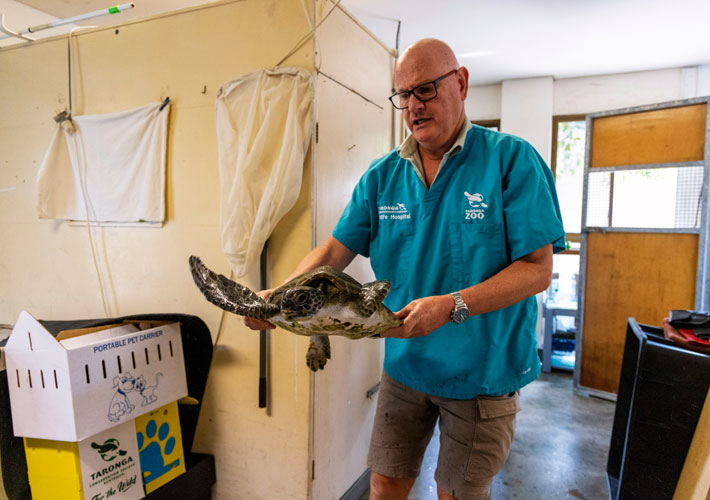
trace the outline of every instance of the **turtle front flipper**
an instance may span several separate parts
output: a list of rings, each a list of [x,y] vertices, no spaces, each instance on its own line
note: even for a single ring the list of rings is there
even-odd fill
[[[280,311],[278,306],[266,303],[251,290],[231,280],[223,275],[215,273],[207,268],[197,256],[191,256],[189,260],[190,269],[194,282],[209,302],[225,310],[239,315],[257,319],[269,319]]]
[[[308,350],[306,356],[306,362],[308,367],[315,372],[324,367],[330,357],[330,345],[329,338],[324,335],[312,335],[310,339]]]
[[[381,280],[368,283],[362,286],[360,293],[360,297],[359,306],[362,312],[368,317],[376,311],[378,304],[381,304],[389,292],[391,285],[390,281]]]

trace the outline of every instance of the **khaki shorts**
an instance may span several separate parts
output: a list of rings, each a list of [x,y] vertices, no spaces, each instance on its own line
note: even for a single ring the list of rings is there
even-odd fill
[[[507,459],[514,433],[516,413],[519,409],[519,392],[503,396],[479,396],[471,400],[458,400],[433,396],[412,389],[400,383],[383,373],[368,457],[368,465],[372,471],[388,477],[409,478],[418,476],[425,451],[438,419],[440,431],[440,448],[435,478],[438,487],[458,499],[488,499],[492,481]]]

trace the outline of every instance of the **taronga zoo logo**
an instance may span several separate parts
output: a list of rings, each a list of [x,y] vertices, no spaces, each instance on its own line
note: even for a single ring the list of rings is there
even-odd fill
[[[468,204],[471,208],[465,210],[465,223],[472,223],[476,220],[484,219],[486,211],[489,205],[484,202],[484,197],[482,194],[478,193],[471,194],[465,191],[463,195],[467,198]]]
[[[128,453],[124,450],[120,449],[120,444],[118,440],[114,438],[108,438],[103,444],[99,444],[94,442],[91,443],[91,447],[96,450],[104,461],[108,462],[112,461],[118,457],[124,456]]]

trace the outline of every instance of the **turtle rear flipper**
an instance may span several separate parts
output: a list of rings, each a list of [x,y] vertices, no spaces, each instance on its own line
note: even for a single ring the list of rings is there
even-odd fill
[[[331,356],[329,338],[324,335],[314,335],[310,337],[308,350],[306,356],[306,362],[308,367],[315,372],[321,369],[323,369],[328,360]]]
[[[215,273],[206,267],[198,257],[192,255],[189,260],[191,274],[195,283],[209,302],[225,310],[239,315],[257,319],[269,319],[280,311],[278,306],[266,303],[251,290],[231,280],[223,275]]]

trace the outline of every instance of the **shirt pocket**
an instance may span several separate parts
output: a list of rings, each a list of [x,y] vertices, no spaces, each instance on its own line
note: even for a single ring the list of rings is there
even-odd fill
[[[505,244],[505,235],[503,225],[499,223],[484,221],[476,221],[472,223],[460,222],[452,224],[450,230],[450,242],[453,259],[452,266],[460,280],[459,286],[463,288],[477,284],[492,276],[508,265]]]

